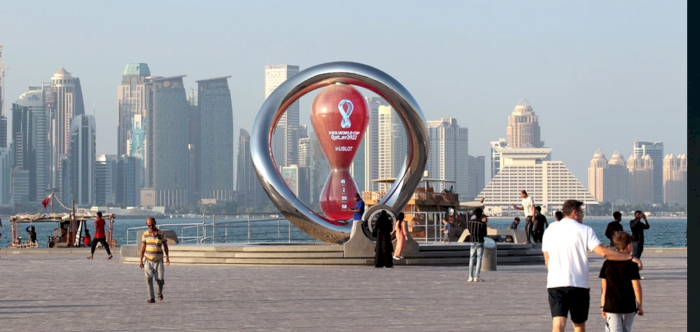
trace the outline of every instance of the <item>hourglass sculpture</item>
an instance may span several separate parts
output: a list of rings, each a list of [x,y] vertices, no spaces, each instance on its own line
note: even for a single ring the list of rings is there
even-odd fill
[[[363,64],[350,62],[332,62],[311,67],[301,71],[281,84],[270,94],[261,107],[253,126],[250,144],[252,162],[261,185],[271,201],[292,224],[310,236],[328,243],[343,243],[349,239],[354,223],[341,222],[352,218],[348,208],[354,208],[353,194],[358,191],[348,171],[368,122],[368,107],[364,99],[353,87],[360,87],[368,90],[387,101],[401,118],[407,135],[407,148],[403,165],[396,173],[396,181],[382,198],[377,201],[375,206],[387,205],[392,212],[401,211],[410,200],[420,182],[427,160],[429,149],[429,139],[424,117],[416,101],[404,86],[389,75],[375,68]],[[315,114],[312,119],[315,130],[333,169],[323,190],[322,201],[323,215],[312,210],[296,196],[284,180],[274,160],[272,150],[273,135],[276,124],[290,105],[303,96],[317,89],[322,89],[314,104]]]
[[[337,83],[328,86],[319,92],[312,105],[311,114],[311,121],[323,152],[331,167],[331,172],[324,185],[319,200],[321,208],[326,217],[333,221],[344,221],[352,218],[353,212],[349,211],[355,206],[354,195],[359,192],[350,173],[350,166],[361,142],[369,121],[369,116],[367,102],[357,90],[348,84]]]

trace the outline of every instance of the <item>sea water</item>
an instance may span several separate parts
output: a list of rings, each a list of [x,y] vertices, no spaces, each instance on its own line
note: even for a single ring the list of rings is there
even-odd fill
[[[232,224],[230,219],[218,219],[216,223],[216,242],[248,242],[250,232],[250,242],[288,242],[291,237],[291,242],[307,242],[315,240],[302,232],[285,220],[253,223],[249,230],[246,222]],[[650,228],[645,231],[645,248],[654,248],[687,247],[687,218],[663,218],[657,219],[649,218]],[[113,237],[118,241],[118,245],[126,244],[127,229],[132,229],[129,233],[129,243],[133,244],[137,241],[136,236],[137,231],[142,231],[146,228],[139,229],[133,228],[145,226],[145,219],[115,219]],[[156,220],[162,229],[174,229],[178,235],[193,236],[197,235],[195,224],[200,224],[200,237],[205,230],[201,227],[202,219],[188,219],[160,218]],[[31,223],[36,229],[38,242],[40,247],[47,247],[47,236],[51,236],[58,224],[54,222]],[[601,242],[606,244],[610,241],[603,235],[611,218],[585,218],[583,223],[593,228]],[[3,235],[0,239],[0,248],[6,248],[10,245],[11,225],[6,219],[2,221],[4,226],[0,231]],[[513,218],[498,218],[494,217],[489,219],[489,226],[500,229],[506,229],[512,222]],[[27,241],[28,235],[26,228],[30,223],[21,223],[19,228],[23,243]],[[621,223],[624,231],[630,232],[629,219],[623,219]],[[86,222],[91,234],[94,238],[94,230],[93,221]],[[523,229],[525,224],[522,217],[519,229]],[[208,225],[207,231],[210,236],[212,228]],[[206,224],[211,226],[211,219],[206,219]],[[555,222],[554,218],[549,218],[549,222]],[[212,240],[206,240],[205,243],[212,243]],[[224,241],[224,234],[228,235]]]

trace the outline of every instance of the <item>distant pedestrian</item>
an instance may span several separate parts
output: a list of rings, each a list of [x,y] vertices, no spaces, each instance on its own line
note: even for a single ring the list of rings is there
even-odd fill
[[[443,240],[440,242],[449,244],[450,242],[450,235],[452,227],[448,219],[444,217],[443,222],[443,227],[440,228],[443,234]]]
[[[630,221],[630,226],[633,239],[632,240],[632,254],[634,257],[641,258],[642,253],[644,249],[644,231],[650,228],[646,215],[641,211],[637,210],[639,211],[635,211],[635,219]],[[640,222],[643,218],[644,223]]]
[[[393,261],[392,257],[393,247],[391,238],[392,228],[393,228],[391,218],[386,211],[382,211],[379,215],[375,226],[373,230],[374,236],[376,236],[375,257],[374,261],[375,267],[379,268],[384,267],[389,268],[393,268]]]
[[[38,247],[37,235],[35,229],[36,228],[32,225],[31,225],[27,227],[26,230],[28,233],[28,238],[29,236],[28,242],[28,246],[31,247]]]
[[[614,220],[610,222],[607,226],[605,233],[605,235],[610,241],[610,246],[611,248],[615,248],[613,241],[614,232],[623,231],[623,228],[621,222],[621,214],[618,210],[612,214],[614,215],[613,216]]]
[[[556,211],[555,214],[555,218],[556,222],[561,221],[563,218],[564,217],[562,212],[560,211]]]
[[[487,233],[487,226],[488,217],[485,215],[480,215],[480,220],[471,220],[467,223],[470,235],[471,245],[470,249],[469,272],[468,282],[483,282],[484,280],[480,278],[480,274],[484,249],[484,238]]]
[[[393,255],[393,259],[398,260],[403,259],[402,252],[406,243],[408,230],[407,229],[406,221],[404,220],[405,216],[403,212],[401,212],[397,215],[397,219],[392,234],[395,234],[396,240],[396,247]]]
[[[360,193],[355,193],[354,198],[356,202],[354,209],[349,209],[347,210],[353,212],[353,220],[356,221],[362,221],[362,218],[365,211],[365,204],[361,197]]]
[[[86,228],[85,230],[84,245],[86,247],[90,246],[91,244],[91,237],[88,229]]]
[[[616,261],[623,261],[632,260],[642,268],[642,264],[640,260],[627,254],[618,252],[601,245],[592,228],[582,224],[584,213],[582,209],[583,202],[572,200],[566,200],[563,205],[562,210],[565,218],[558,222],[552,224],[544,234],[542,248],[545,264],[548,271],[547,280],[547,285],[552,322],[554,332],[565,330],[567,317],[571,311],[571,318],[575,331],[585,331],[585,323],[588,317],[590,302],[590,296],[588,254],[589,250],[609,260]]]
[[[150,216],[146,221],[148,229],[142,235],[142,243],[140,253],[140,268],[145,269],[145,274],[149,296],[147,303],[155,303],[153,284],[154,277],[158,287],[157,292],[158,300],[163,301],[164,269],[164,264],[169,266],[169,252],[166,238],[163,232],[158,230],[156,226],[156,220]]]
[[[513,205],[513,209],[522,210],[526,218],[526,223],[525,228],[527,241],[524,243],[534,243],[531,239],[533,231],[532,226],[536,213],[535,208],[535,204],[533,198],[529,196],[525,190],[521,190],[520,194],[522,199],[520,207]]]
[[[642,305],[642,289],[640,281],[639,268],[636,264],[630,261],[616,261],[606,260],[603,265],[600,272],[602,294],[601,295],[601,312],[602,316],[606,321],[606,332],[623,331],[630,332],[636,312],[642,317],[644,313]],[[626,254],[630,254],[632,250],[631,237],[629,234],[622,231],[617,231],[613,237],[613,241],[616,248],[620,253]]]
[[[95,249],[98,242],[102,244],[103,247],[106,251],[108,255],[108,259],[112,259],[112,255],[108,245],[106,241],[105,230],[105,221],[102,217],[102,213],[97,211],[97,217],[94,222],[95,230],[95,237],[92,242],[91,249],[91,254],[88,259],[92,260],[94,255]]]
[[[535,243],[541,243],[542,241],[543,235],[546,229],[549,225],[547,219],[541,212],[541,207],[536,205],[536,214],[534,219],[533,228],[534,237]]]

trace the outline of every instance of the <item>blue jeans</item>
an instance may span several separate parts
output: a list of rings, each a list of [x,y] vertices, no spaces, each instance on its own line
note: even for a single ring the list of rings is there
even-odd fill
[[[482,263],[482,259],[484,251],[484,242],[472,242],[470,250],[469,273],[469,278],[479,278]]]
[[[633,313],[606,313],[606,321],[605,332],[630,332],[636,313],[632,312]]]
[[[641,256],[644,249],[644,242],[634,242],[633,240],[632,245],[632,256],[633,256],[639,259]]]

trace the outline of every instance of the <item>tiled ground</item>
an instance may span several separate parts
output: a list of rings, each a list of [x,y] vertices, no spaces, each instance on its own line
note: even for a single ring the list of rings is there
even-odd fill
[[[524,331],[546,331],[552,329],[545,288],[546,271],[543,265],[515,266],[499,266],[498,271],[481,273],[485,283],[466,283],[467,273],[465,267],[426,267],[402,266],[392,269],[376,269],[372,267],[313,267],[172,265],[166,268],[165,301],[148,305],[143,271],[136,265],[119,263],[118,255],[109,262],[104,252],[97,252],[94,262],[79,254],[53,254],[13,255],[2,249],[0,264],[0,331],[129,331],[162,330],[185,331]],[[646,316],[635,318],[634,331],[687,331],[687,280],[685,252],[645,253],[643,259],[645,265],[643,286]],[[598,307],[600,289],[597,274],[603,260],[591,258],[592,308]],[[594,308],[589,316],[588,330],[603,331],[603,320]]]

